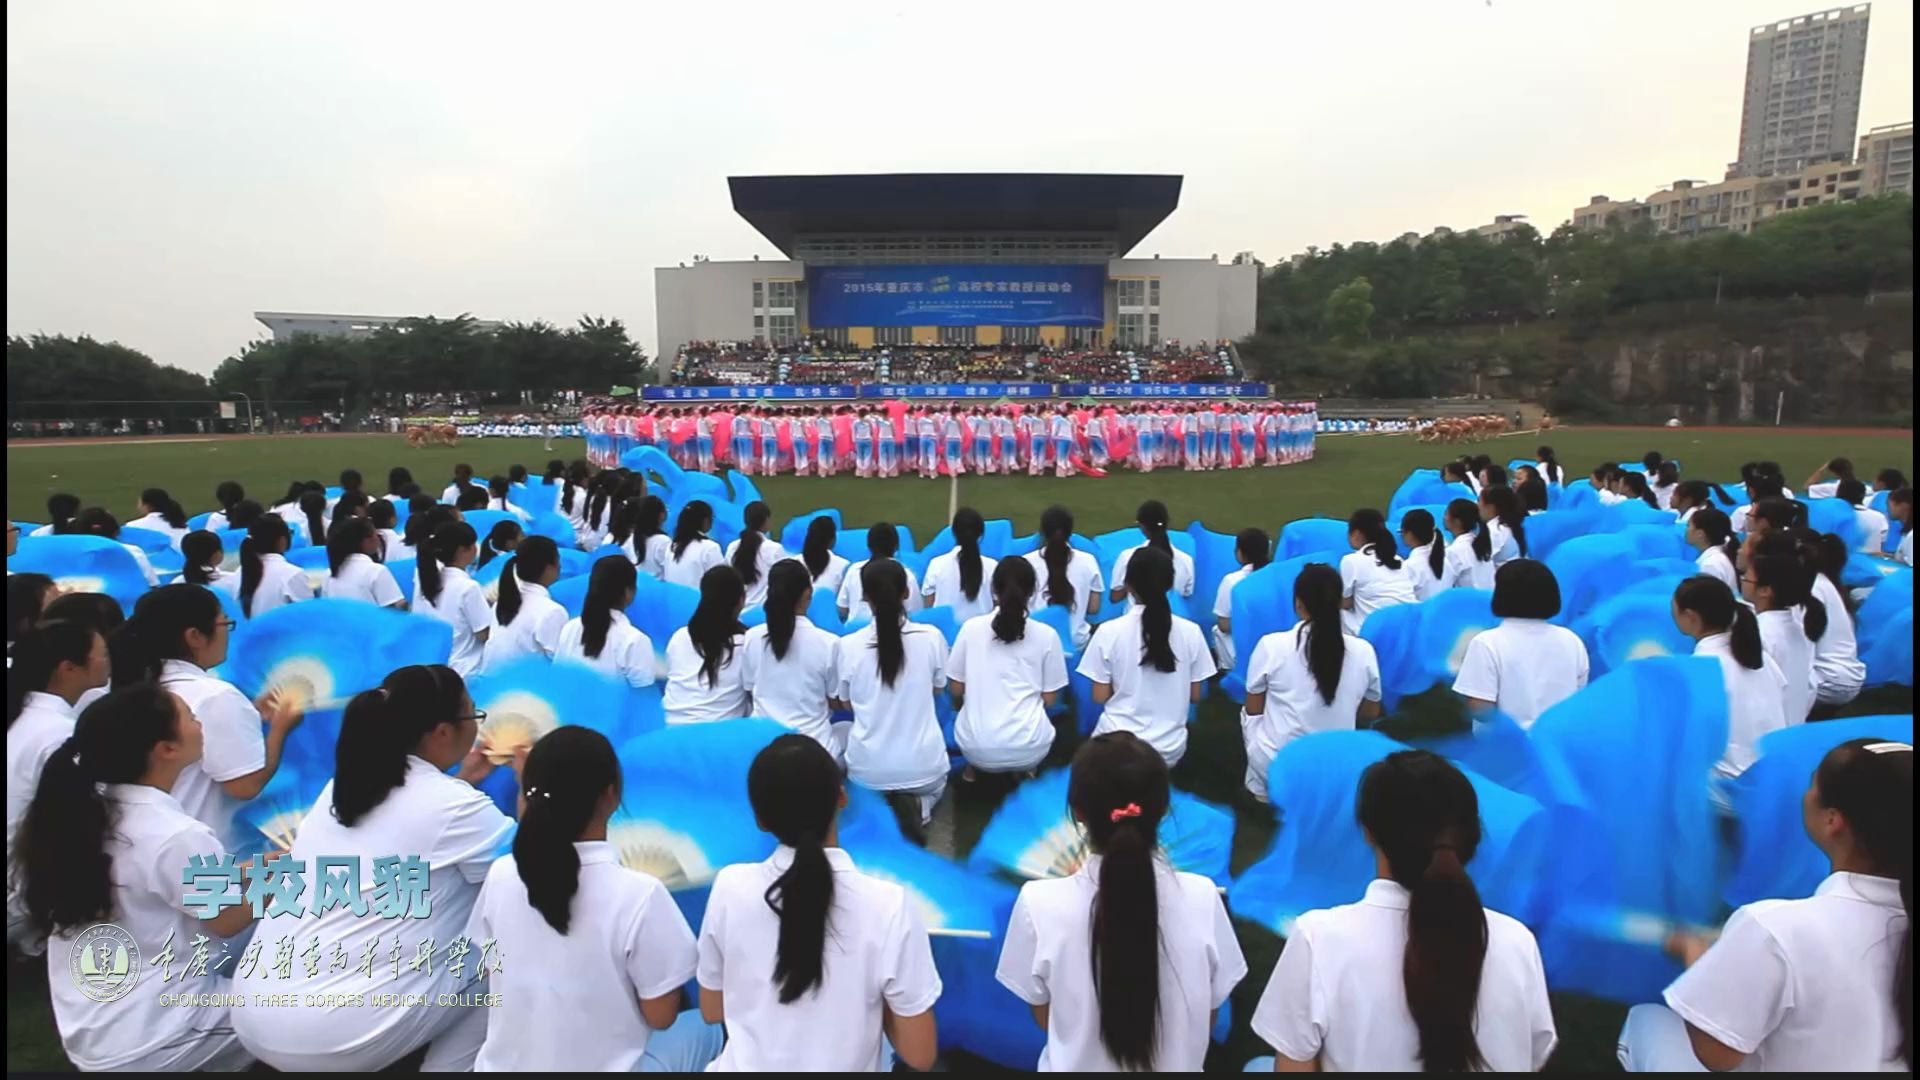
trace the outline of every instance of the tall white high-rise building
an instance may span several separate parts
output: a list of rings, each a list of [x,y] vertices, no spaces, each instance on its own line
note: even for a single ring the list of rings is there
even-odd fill
[[[1738,155],[1730,176],[1769,176],[1797,171],[1811,164],[1850,160],[1855,147],[1871,5],[1859,4],[1765,24],[1751,29]]]

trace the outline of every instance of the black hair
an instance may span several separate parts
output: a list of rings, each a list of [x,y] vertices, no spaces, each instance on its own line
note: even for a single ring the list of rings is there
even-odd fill
[[[500,626],[510,625],[518,615],[522,601],[518,581],[536,583],[549,567],[557,565],[560,560],[557,544],[550,538],[537,535],[526,537],[514,551],[502,569],[496,585],[495,618]]]
[[[388,483],[388,494],[401,496],[403,488],[414,483],[414,478],[408,469],[402,466],[395,466],[389,470]]]
[[[1256,571],[1270,564],[1272,560],[1272,542],[1264,530],[1252,526],[1241,531],[1236,535],[1235,546],[1236,558]]]
[[[489,479],[487,487],[489,496],[506,502],[510,493],[511,481],[505,475],[495,475]]]
[[[1911,747],[1870,738],[1858,738],[1842,743],[1827,753],[1814,773],[1815,799],[1821,807],[1839,812],[1866,856],[1872,860],[1876,875],[1896,880],[1908,926],[1898,951],[1892,995],[1900,1028],[1900,1054],[1911,1071],[1913,1060],[1913,847],[1913,753]]]
[[[613,497],[619,481],[612,471],[604,471],[594,477],[588,488],[588,495],[583,514],[583,518],[589,529],[597,532],[601,527],[602,522],[607,519],[607,508]]]
[[[555,480],[564,480],[566,469],[566,463],[561,459],[549,459],[543,477],[543,481],[546,486],[551,486]]]
[[[74,518],[80,511],[82,504],[78,496],[68,493],[61,492],[50,494],[45,502],[53,535],[63,535],[68,533]]]
[[[609,519],[608,545],[633,546],[636,562],[644,556],[644,545],[631,544],[640,515],[640,505],[638,500],[627,499],[617,502]]]
[[[145,681],[119,689],[92,703],[77,719],[73,734],[48,757],[17,834],[14,870],[24,879],[22,892],[30,925],[49,936],[116,919],[117,909],[111,857],[105,848],[115,813],[103,785],[137,783],[148,771],[152,753],[160,743],[181,740],[181,716],[187,713],[176,697],[152,681]]]
[[[1876,475],[1875,482],[1877,487],[1883,490],[1893,491],[1909,487],[1907,478],[1901,470],[1891,467],[1881,469]]]
[[[749,586],[760,580],[761,572],[757,565],[758,554],[765,540],[764,532],[770,519],[770,508],[765,502],[756,500],[747,504],[743,511],[744,530],[738,539],[731,564],[740,581]]]
[[[1827,463],[1826,469],[1842,481],[1853,479],[1855,475],[1855,464],[1847,457],[1835,457]]]
[[[1709,631],[1729,633],[1732,656],[1742,667],[1759,671],[1764,665],[1764,649],[1753,609],[1738,601],[1733,592],[1721,579],[1701,575],[1684,579],[1676,589],[1673,600],[1676,609],[1695,612]]]
[[[339,474],[339,484],[344,493],[353,493],[361,490],[363,482],[363,476],[357,469],[345,468]]]
[[[221,481],[216,487],[215,494],[216,501],[222,510],[230,512],[233,507],[245,498],[245,491],[241,484],[233,480]]]
[[[1866,487],[1864,483],[1857,479],[1849,477],[1840,481],[1836,489],[1836,496],[1841,499],[1857,507],[1862,503],[1866,495]]]
[[[1651,475],[1657,472],[1665,460],[1663,454],[1658,451],[1649,451],[1642,457],[1642,464],[1647,475]]]
[[[291,543],[291,529],[280,515],[264,514],[253,523],[240,547],[239,558],[241,576],[239,598],[243,613],[252,616],[253,600],[263,577],[264,567],[262,557],[266,554],[283,552]]]
[[[1413,547],[1428,547],[1427,562],[1432,575],[1437,579],[1443,576],[1446,557],[1446,545],[1430,511],[1415,508],[1407,511],[1401,517],[1401,531],[1414,540]]]
[[[120,535],[120,523],[109,511],[99,507],[90,507],[80,511],[70,522],[70,532],[73,534],[97,536],[110,539],[118,539]]]
[[[570,930],[572,902],[578,892],[580,864],[577,843],[597,816],[602,798],[610,789],[617,797],[622,788],[621,766],[611,743],[600,731],[566,724],[539,738],[527,755],[522,776],[523,803],[512,847],[516,870],[526,890],[528,902],[554,930],[563,935]]]
[[[357,516],[370,518],[370,514],[364,513],[356,514],[355,510],[364,511],[370,500],[363,492],[346,492],[335,503],[329,520],[331,525],[336,525],[343,521]]]
[[[29,628],[12,643],[7,678],[7,722],[9,726],[19,717],[29,694],[47,690],[61,663],[68,663],[84,667],[90,658],[95,640],[103,636],[91,625],[83,622],[49,620]]]
[[[1396,539],[1386,525],[1384,515],[1376,509],[1362,509],[1354,512],[1348,522],[1350,533],[1359,533],[1371,549],[1374,557],[1379,565],[1387,569],[1397,569],[1401,567]]]
[[[471,478],[474,471],[472,465],[464,463],[456,463],[453,467],[453,474],[456,483],[463,483]]]
[[[1143,644],[1142,665],[1151,665],[1161,673],[1173,673],[1179,665],[1171,644],[1172,614],[1167,595],[1173,586],[1174,570],[1172,558],[1159,548],[1143,547],[1134,551],[1128,561],[1124,584],[1141,611],[1140,619]]]
[[[769,568],[766,598],[763,607],[769,644],[775,659],[784,659],[792,640],[798,618],[802,613],[801,602],[811,589],[813,577],[804,564],[795,559],[784,559]]]
[[[112,686],[120,688],[144,681],[158,681],[166,660],[191,660],[191,654],[183,636],[189,630],[197,630],[211,638],[224,614],[220,601],[211,590],[194,585],[176,584],[155,588],[139,597],[131,617],[109,638]]]
[[[721,669],[732,661],[739,636],[745,629],[738,616],[745,596],[745,589],[740,577],[730,566],[720,565],[709,568],[701,577],[699,601],[686,626],[691,644],[702,659],[702,671],[709,687],[717,687]]]
[[[1450,501],[1444,513],[1445,523],[1449,529],[1457,523],[1466,527],[1455,531],[1457,536],[1473,531],[1474,537],[1471,548],[1477,560],[1482,562],[1489,561],[1492,557],[1491,538],[1480,519],[1478,505],[1474,500],[1461,498]]]
[[[323,491],[309,490],[303,492],[298,501],[298,507],[305,519],[310,543],[317,545],[329,542],[329,532],[325,519],[326,497]]]
[[[351,828],[381,805],[390,794],[405,782],[407,760],[421,739],[443,724],[459,725],[464,718],[459,715],[466,698],[466,686],[460,675],[444,665],[411,665],[391,672],[378,689],[361,692],[352,698],[344,711],[336,751],[332,814],[344,826]]]
[[[242,499],[226,510],[228,529],[248,529],[257,521],[266,516],[266,509],[259,503],[251,499]]]
[[[589,471],[587,464],[583,461],[576,460],[567,470],[559,504],[564,512],[571,514],[574,507],[575,492],[577,488],[582,488],[588,483]]]
[[[163,488],[147,488],[141,492],[140,501],[152,511],[158,513],[169,527],[178,529],[187,527],[187,517],[183,509]]]
[[[1546,620],[1560,613],[1562,606],[1562,595],[1555,575],[1544,562],[1523,558],[1513,560],[1501,566],[1496,572],[1491,611],[1495,617]]]
[[[1078,823],[1085,829],[1090,847],[1102,856],[1091,914],[1091,962],[1102,1047],[1125,1070],[1152,1071],[1159,1032],[1161,931],[1156,858],[1159,825],[1171,801],[1166,762],[1153,747],[1129,732],[1118,731],[1093,737],[1075,753],[1070,770],[1068,802]]]
[[[1382,856],[1393,880],[1408,891],[1407,936],[1402,972],[1406,1003],[1418,1031],[1420,1060],[1426,1073],[1483,1071],[1487,1064],[1476,1040],[1475,1020],[1490,930],[1476,886],[1464,867],[1471,862],[1482,836],[1477,794],[1468,778],[1444,759],[1427,750],[1406,750],[1393,753],[1364,770],[1359,786],[1355,816]]]
[[[713,522],[713,511],[709,504],[701,500],[693,500],[684,505],[676,521],[672,541],[671,552],[673,560],[678,562],[688,547],[695,541],[703,538]]]
[[[1689,520],[1689,527],[1700,530],[1712,546],[1720,547],[1729,560],[1737,564],[1740,546],[1740,537],[1733,531],[1729,515],[1714,506],[1704,506],[1696,511]]]
[[[282,498],[275,503],[275,507],[284,506],[298,507],[302,496],[307,492],[308,488],[304,482],[297,480],[292,480]]]
[[[1517,497],[1510,488],[1487,488],[1481,492],[1480,499],[1495,510],[1495,519],[1508,528],[1522,558],[1528,554],[1529,547],[1525,532],[1525,512],[1521,509]],[[1486,521],[1482,521],[1472,544],[1476,557],[1484,562],[1494,554],[1491,548],[1491,531]]]
[[[1778,546],[1769,542],[1776,538],[1770,536],[1757,547],[1749,569],[1757,588],[1772,589],[1775,607],[1781,609],[1802,608],[1802,629],[1809,641],[1818,641],[1827,631],[1829,616],[1825,603],[1812,595],[1811,587],[1818,570],[1802,560],[1799,547],[1790,537],[1781,537]]]
[[[1544,445],[1537,448],[1536,455],[1544,470],[1546,476],[1553,484],[1559,484],[1564,474],[1564,470],[1558,461],[1553,447]]]
[[[397,511],[393,502],[384,498],[368,500],[366,517],[376,529],[391,529],[398,521]]]
[[[880,521],[869,528],[867,535],[870,560],[891,559],[896,555],[899,545],[899,538],[895,525]]]
[[[1537,470],[1528,470],[1530,476],[1522,480],[1515,488],[1523,508],[1528,511],[1547,509],[1549,504],[1549,491],[1547,483],[1539,474]]]
[[[510,483],[518,483],[524,485],[528,478],[529,472],[526,466],[519,464],[510,465],[507,475]]]
[[[1807,520],[1807,510],[1805,504],[1777,496],[1770,496],[1753,503],[1750,515],[1766,522],[1770,528],[1786,531],[1805,524]]]
[[[493,525],[482,543],[475,565],[483,567],[501,554],[509,554],[516,549],[522,538],[524,530],[516,520],[502,519]]]
[[[667,506],[659,496],[645,495],[632,505],[636,506],[634,526],[631,538],[636,555],[644,557],[647,540],[653,536],[665,534],[664,524],[667,516]]]
[[[182,538],[180,549],[184,558],[182,580],[189,583],[203,585],[211,585],[210,569],[217,569],[216,563],[223,557],[223,548],[219,535],[206,530],[194,530]]]
[[[1679,467],[1677,463],[1669,459],[1660,463],[1656,472],[1650,474],[1655,487],[1662,489],[1672,487],[1679,482]]]
[[[612,624],[613,612],[624,607],[637,585],[637,572],[633,563],[623,558],[603,558],[595,561],[590,572],[588,588],[581,612],[583,653],[590,658],[597,658],[604,647]]]
[[[1679,483],[1674,494],[1674,502],[1685,500],[1687,507],[1717,507],[1718,502],[1733,503],[1731,497],[1720,485],[1699,479],[1689,479]]]
[[[1441,471],[1443,481],[1464,483],[1469,475],[1468,464],[1463,461],[1452,461],[1444,464]]]
[[[457,521],[444,524],[437,528],[427,542],[417,547],[416,568],[419,583],[418,592],[432,603],[438,603],[443,587],[442,563],[451,564],[459,551],[477,544],[477,535],[470,525]]]
[[[951,528],[955,543],[956,560],[960,573],[961,590],[969,601],[977,600],[983,581],[984,567],[979,548],[979,542],[984,533],[984,520],[978,511],[963,506],[956,511],[952,519]]]
[[[1324,701],[1331,706],[1338,691],[1346,650],[1341,613],[1343,585],[1340,573],[1327,564],[1313,563],[1302,568],[1294,583],[1293,598],[1296,605],[1306,610],[1308,620],[1299,637],[1298,646],[1305,654],[1309,670]]]
[[[1048,606],[1074,607],[1076,596],[1068,572],[1074,557],[1072,542],[1074,520],[1071,512],[1064,507],[1056,505],[1044,510],[1040,520],[1040,531],[1044,539],[1039,553],[1048,571],[1044,593]]]
[[[833,831],[842,788],[840,767],[829,752],[808,736],[788,732],[776,738],[755,756],[747,776],[748,795],[759,827],[794,852],[791,864],[766,890],[763,900],[780,921],[773,977],[782,1004],[790,1004],[822,985],[827,937],[835,890],[834,872],[825,850],[826,839]]]
[[[1646,476],[1638,472],[1626,471],[1621,474],[1620,479],[1630,496],[1637,498],[1648,506],[1658,509],[1659,503],[1649,484]]]
[[[489,492],[484,488],[477,485],[468,485],[463,487],[457,497],[455,507],[459,511],[488,509],[490,497]]]
[[[830,567],[838,529],[832,518],[823,515],[814,518],[809,522],[801,552],[801,559],[811,578],[816,579]]]
[[[1136,521],[1145,536],[1147,545],[1156,548],[1172,559],[1173,551],[1167,532],[1170,517],[1166,505],[1158,500],[1148,500],[1140,505],[1136,514]]]
[[[861,568],[861,581],[864,597],[871,611],[879,669],[883,684],[890,689],[905,662],[904,633],[905,610],[904,598],[907,587],[906,570],[901,564],[890,558],[873,558]]]
[[[1898,503],[1911,506],[1913,502],[1913,488],[1903,485],[1896,488],[1891,489],[1888,498],[1888,505]]]
[[[1505,466],[1489,461],[1481,466],[1478,471],[1482,474],[1483,482],[1483,488],[1509,486],[1509,476]]]
[[[364,553],[363,549],[368,541],[376,536],[374,529],[365,519],[354,518],[341,523],[326,539],[330,576],[337,577],[344,565],[351,556]],[[419,543],[416,550],[424,550],[427,544]]]
[[[1028,610],[1036,588],[1037,576],[1031,563],[1025,559],[1008,558],[998,561],[992,579],[992,591],[996,606],[991,625],[996,639],[1009,644],[1024,639]]]
[[[42,622],[63,621],[79,622],[91,627],[104,638],[110,639],[125,621],[124,613],[119,603],[110,595],[99,593],[70,593],[63,594],[47,605],[41,616]]]
[[[1789,531],[1799,549],[1800,559],[1816,573],[1826,576],[1848,611],[1852,612],[1852,599],[1843,579],[1846,565],[1850,561],[1852,552],[1846,542],[1834,533],[1822,534],[1803,526]]]
[[[33,572],[10,575],[7,580],[8,621],[7,640],[10,645],[21,637],[31,626],[42,618],[47,601],[47,593],[55,588],[55,582],[49,575]]]
[[[1622,472],[1616,462],[1602,462],[1594,467],[1591,473],[1591,477],[1599,479],[1601,488],[1611,483]]]

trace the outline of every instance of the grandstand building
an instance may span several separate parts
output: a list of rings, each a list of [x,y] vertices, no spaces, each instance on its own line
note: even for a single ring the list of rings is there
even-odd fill
[[[730,177],[733,208],[787,258],[781,260],[711,261],[655,270],[660,356],[669,359],[690,342],[761,342],[779,348],[806,339],[855,349],[922,344],[1128,349],[1240,339],[1254,331],[1258,266],[1250,259],[1132,257],[1133,250],[1177,207],[1182,177],[1165,175],[1055,174],[891,174],[883,175]]]

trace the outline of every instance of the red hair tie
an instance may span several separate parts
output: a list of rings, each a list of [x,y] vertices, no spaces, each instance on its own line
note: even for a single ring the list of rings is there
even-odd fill
[[[1130,803],[1125,806],[1111,811],[1110,820],[1115,823],[1128,818],[1137,818],[1143,815],[1142,809],[1138,804]]]

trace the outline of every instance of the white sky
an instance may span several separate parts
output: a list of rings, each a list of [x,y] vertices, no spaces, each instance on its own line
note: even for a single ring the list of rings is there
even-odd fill
[[[160,361],[204,372],[263,331],[254,309],[571,321],[583,312],[620,317],[654,356],[653,268],[704,254],[719,260],[777,253],[730,209],[728,174],[953,171],[1155,172],[1185,175],[1181,206],[1136,252],[1200,257],[1251,250],[1268,263],[1304,248],[1524,213],[1548,231],[1593,193],[1639,197],[1679,177],[1718,179],[1735,154],[1748,27],[1814,10],[1799,0],[1329,0],[880,3],[655,2],[270,4],[16,0],[7,4],[7,331],[87,334],[140,348]],[[1912,2],[1882,0],[1874,6],[1860,129],[1912,119]]]

